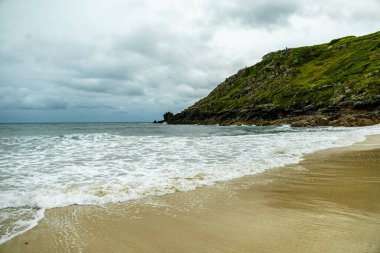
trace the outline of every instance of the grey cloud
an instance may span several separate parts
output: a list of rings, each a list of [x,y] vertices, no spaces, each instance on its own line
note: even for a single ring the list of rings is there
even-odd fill
[[[69,5],[76,6],[77,0],[60,1],[56,7],[49,0],[36,0],[32,4],[26,0],[0,2],[0,90],[0,107],[2,111],[33,110],[57,110],[74,112],[82,110],[99,110],[105,114],[156,115],[160,117],[161,113],[169,110],[178,112],[204,96],[227,77],[239,69],[253,64],[265,53],[286,46],[302,45],[315,42],[314,33],[321,40],[335,38],[338,28],[350,29],[355,24],[357,34],[374,29],[380,20],[374,14],[378,1],[365,0],[365,6],[352,1],[349,8],[340,11],[341,0],[333,0],[328,3],[314,3],[310,0],[270,1],[199,0],[191,1],[163,0],[159,2],[144,0],[138,2],[121,0],[105,2],[98,0],[83,0],[83,8],[69,9]],[[309,21],[304,24],[291,23],[293,17]],[[320,20],[322,20],[332,30],[327,32]],[[372,23],[368,23],[367,14],[371,17]],[[104,15],[105,8],[110,15]]]
[[[153,29],[153,27],[143,26],[136,29],[120,38],[116,39],[114,45],[114,49],[117,53],[121,51],[133,52],[138,53],[145,56],[151,57],[156,55],[159,49],[159,42],[169,39],[164,35],[165,31],[160,31],[157,29]]]
[[[87,66],[72,64],[71,68],[74,73],[73,76],[84,79],[91,79],[108,80],[112,82],[116,80],[133,80],[135,76],[135,69],[122,63],[118,64],[111,65],[107,65],[107,63],[102,63],[98,65]]]
[[[20,88],[16,89],[9,87],[0,88],[0,108],[6,109],[9,108],[14,108],[30,110],[51,109],[66,109],[68,106],[67,101],[55,94],[43,94],[35,93],[31,90],[27,88]]]
[[[22,60],[13,53],[9,51],[2,49],[0,49],[0,65],[4,65],[6,66],[13,65],[18,63]]]
[[[176,87],[176,89],[177,93],[181,95],[181,97],[192,98],[200,98],[198,97],[203,96],[207,93],[208,89],[201,89],[195,88],[189,85],[183,84],[181,84]]]
[[[115,81],[104,80],[95,78],[87,79],[73,79],[60,82],[60,86],[68,87],[74,90],[79,90],[87,92],[109,94],[119,96],[143,96],[145,93],[143,87],[140,87],[132,83]]]
[[[239,1],[225,0],[226,1],[221,1],[217,8],[214,8],[215,21],[218,22],[234,21],[250,27],[257,27],[272,28],[278,26],[287,26],[289,17],[297,12],[302,5],[296,1],[284,1],[282,0],[274,1],[256,0],[258,1],[243,0]]]

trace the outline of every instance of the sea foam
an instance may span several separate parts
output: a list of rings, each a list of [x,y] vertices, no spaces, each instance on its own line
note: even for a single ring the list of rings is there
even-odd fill
[[[380,126],[355,128],[331,127],[309,128],[293,128],[287,125],[278,127],[232,126],[228,127],[210,126],[209,128],[201,126],[167,126],[161,125],[153,135],[141,130],[144,134],[139,135],[139,130],[134,129],[134,134],[130,135],[107,129],[102,132],[95,132],[83,130],[76,132],[72,131],[68,134],[46,135],[42,134],[4,135],[0,136],[0,229],[1,243],[35,226],[42,217],[45,209],[76,204],[85,205],[101,205],[106,203],[131,200],[153,195],[159,195],[179,191],[186,191],[217,182],[259,173],[269,169],[299,162],[305,154],[328,148],[346,146],[365,139],[367,135],[380,133]],[[159,134],[167,128],[175,129],[177,134]]]

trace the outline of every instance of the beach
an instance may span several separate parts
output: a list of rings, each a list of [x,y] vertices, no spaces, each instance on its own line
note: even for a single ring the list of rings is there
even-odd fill
[[[0,252],[167,252],[346,252],[380,252],[380,135],[372,135],[363,142],[357,143],[349,147],[330,149],[306,155],[303,161],[297,164],[268,170],[262,173],[198,188],[192,191],[174,193],[117,203],[112,203],[98,206],[90,205],[85,206],[77,205],[46,210],[45,216],[36,227],[0,245]]]

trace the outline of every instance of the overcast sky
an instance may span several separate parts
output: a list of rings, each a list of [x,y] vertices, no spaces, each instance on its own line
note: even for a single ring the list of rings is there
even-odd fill
[[[290,0],[286,1],[248,0],[134,0],[0,0],[0,122],[108,121],[151,121],[159,118],[166,111],[179,112],[206,95],[219,83],[242,68],[258,62],[264,54],[287,47],[293,47],[323,43],[335,38],[350,35],[364,35],[380,29],[380,0],[336,0],[326,1]]]

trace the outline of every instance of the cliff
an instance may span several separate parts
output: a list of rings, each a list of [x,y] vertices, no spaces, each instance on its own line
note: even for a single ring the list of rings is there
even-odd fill
[[[258,125],[279,124],[291,124],[295,126],[322,125],[342,125],[349,126],[368,125],[380,123],[380,31],[366,36],[357,37],[351,36],[333,40],[326,44],[281,50],[267,54],[257,64],[240,70],[234,75],[227,78],[214,89],[209,95],[183,111],[168,118],[168,124],[254,124]]]

